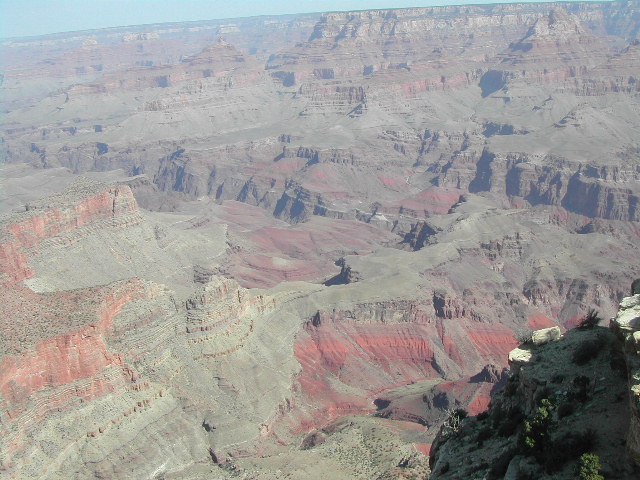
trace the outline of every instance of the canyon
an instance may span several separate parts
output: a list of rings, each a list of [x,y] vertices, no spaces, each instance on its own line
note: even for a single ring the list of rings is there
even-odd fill
[[[326,478],[426,478],[429,474],[429,451],[449,409],[464,408],[473,416],[488,409],[493,394],[508,384],[507,358],[525,332],[556,326],[568,332],[594,307],[604,320],[614,317],[640,267],[637,251],[640,235],[640,1],[479,5],[340,12],[152,25],[2,40],[2,130],[0,180],[0,472],[8,478]]]

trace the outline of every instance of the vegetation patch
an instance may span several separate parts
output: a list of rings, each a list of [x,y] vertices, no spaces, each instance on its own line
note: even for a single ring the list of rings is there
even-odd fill
[[[599,316],[598,312],[594,309],[590,308],[585,316],[583,317],[578,326],[578,328],[583,329],[591,329],[598,325],[601,320],[602,320]]]
[[[589,339],[584,341],[573,351],[572,362],[577,365],[580,366],[584,365],[596,358],[604,346],[605,342],[602,337],[597,337],[599,338]]]
[[[599,457],[597,455],[590,453],[586,453],[581,456],[578,469],[578,476],[579,480],[604,480],[604,476],[600,475],[600,470],[601,466]]]

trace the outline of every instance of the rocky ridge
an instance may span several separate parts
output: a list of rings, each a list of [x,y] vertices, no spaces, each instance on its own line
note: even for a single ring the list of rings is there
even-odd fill
[[[623,299],[617,316],[611,320],[611,327],[623,345],[628,374],[628,391],[630,402],[630,419],[626,445],[628,453],[637,464],[640,460],[640,415],[639,392],[640,388],[637,381],[638,363],[638,356],[639,352],[638,345],[640,313],[638,306],[640,302],[640,294],[632,286],[632,296]]]
[[[639,467],[637,460],[637,395],[634,389],[634,375],[637,354],[631,325],[637,315],[635,308],[638,299],[637,295],[621,300],[619,314],[612,319],[610,329],[597,326],[599,318],[592,313],[580,326],[561,335],[560,329],[552,328],[534,331],[528,342],[509,353],[510,371],[508,381],[501,392],[493,395],[489,409],[477,416],[454,423],[446,421],[434,443],[431,453],[432,479],[464,477],[490,478],[575,478],[576,465],[581,454],[594,453],[600,457],[604,478],[635,478]]]

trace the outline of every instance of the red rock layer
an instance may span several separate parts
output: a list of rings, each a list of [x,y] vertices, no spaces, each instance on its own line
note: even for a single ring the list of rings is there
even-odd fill
[[[488,362],[501,362],[516,343],[511,331],[505,326],[456,320],[466,323],[462,330],[451,329],[440,319],[425,313],[419,307],[407,314],[413,319],[400,323],[385,321],[383,313],[382,318],[359,318],[362,313],[346,312],[318,313],[299,335],[294,346],[295,356],[303,368],[298,381],[304,399],[312,408],[311,418],[305,419],[299,430],[316,427],[340,414],[370,411],[374,408],[372,402],[382,391],[426,379],[438,379],[449,376],[458,376],[462,371],[477,372]],[[458,388],[457,393],[461,401],[474,411],[486,408],[490,386],[483,390],[474,387],[468,391]],[[388,318],[403,308],[396,305],[396,312],[388,311]]]
[[[268,217],[265,211],[257,207],[234,201],[224,202],[224,213],[221,217],[229,226],[230,236],[244,247],[233,251],[223,269],[245,288],[262,288],[272,286],[284,281],[302,281],[319,282],[338,274],[334,261],[348,254],[366,254],[375,250],[378,246],[394,240],[393,235],[365,223],[313,217],[307,222],[289,226]]]
[[[77,183],[70,194],[83,197],[77,202],[69,203],[68,199],[59,196],[52,198],[50,204],[40,203],[29,206],[27,211],[8,217],[0,234],[0,281],[5,284],[17,282],[33,277],[35,272],[28,264],[28,254],[25,250],[35,247],[43,241],[81,228],[90,224],[137,212],[137,205],[129,186],[116,186],[92,192],[92,187]]]
[[[95,316],[95,321],[68,333],[61,334],[39,341],[32,350],[21,356],[10,355],[4,357],[0,363],[0,391],[4,397],[18,408],[36,391],[44,388],[61,386],[78,380],[92,377],[109,366],[123,367],[123,361],[120,355],[110,352],[105,340],[109,335],[113,318],[117,315],[125,304],[148,295],[144,290],[140,281],[131,281],[113,285],[103,297]],[[92,389],[84,394],[89,397],[98,396],[112,390],[114,386],[97,381]],[[123,369],[123,377],[131,378],[132,373],[128,370]],[[67,399],[57,399],[62,402]],[[84,292],[90,295],[91,291]]]
[[[126,353],[112,350],[107,342],[113,333],[112,325],[115,318],[128,303],[156,297],[161,291],[158,287],[139,280],[129,280],[107,286],[54,294],[41,295],[15,285],[6,289],[7,295],[22,299],[11,314],[18,324],[34,331],[20,347],[21,352],[3,356],[0,362],[0,427],[6,455],[0,468],[13,468],[15,459],[25,456],[32,441],[30,432],[51,415],[74,407],[77,401],[91,401],[117,391],[144,389],[146,385],[138,383],[139,373],[124,360]],[[4,337],[8,328],[3,323],[1,332]],[[35,316],[25,320],[29,312]]]

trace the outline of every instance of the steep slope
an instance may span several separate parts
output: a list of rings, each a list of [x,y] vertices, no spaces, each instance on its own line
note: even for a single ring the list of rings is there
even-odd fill
[[[628,451],[635,452],[633,443],[624,441],[630,422],[626,381],[626,369],[620,343],[610,330],[600,327],[570,330],[556,343],[544,344],[550,340],[546,331],[534,331],[534,344],[524,345],[510,353],[511,375],[503,391],[493,396],[491,406],[485,413],[458,423],[451,420],[442,428],[431,452],[432,479],[459,478],[576,478],[576,470],[582,454],[591,453],[599,457],[604,478],[635,479],[639,468],[624,451],[626,442]],[[631,404],[636,403],[632,393]]]
[[[556,8],[547,15],[537,20],[525,37],[510,45],[508,51],[499,55],[500,61],[496,69],[489,70],[480,81],[483,96],[487,96],[502,88],[506,90],[515,82],[522,84],[562,83],[573,77],[582,76],[595,66],[607,61],[609,47],[604,40],[594,35],[583,26],[577,16],[568,14],[565,10]]]
[[[247,292],[233,281],[213,277],[201,288],[177,276],[163,278],[179,289],[176,294],[160,284],[130,276],[155,277],[166,267],[185,260],[176,244],[169,252],[160,248],[144,213],[138,210],[129,188],[79,181],[61,194],[31,204],[29,210],[7,216],[3,224],[5,239],[1,370],[0,387],[2,418],[2,469],[10,478],[90,476],[139,477],[182,468],[196,461],[210,463],[214,450],[221,457],[260,435],[260,423],[268,422],[289,390],[297,365],[291,361],[291,340],[273,336],[298,325],[297,317],[282,311],[272,318],[276,297]],[[71,245],[89,253],[95,240],[104,241],[115,258],[95,257],[78,277],[72,274],[80,259],[73,251],[60,254],[57,245]],[[109,283],[120,272],[116,267],[105,276],[101,262],[117,267],[119,261],[127,266],[129,279]],[[202,240],[199,247],[216,256],[212,240]],[[126,242],[141,234],[151,234],[146,247],[144,241]],[[79,278],[89,285],[79,290],[75,285]],[[282,371],[280,380],[265,372]],[[253,357],[257,348],[261,359],[258,365]],[[209,425],[215,425],[223,434],[218,436]],[[270,350],[283,339],[282,349]],[[35,262],[43,254],[49,262]],[[253,372],[241,373],[249,363]],[[138,220],[125,222],[132,214]],[[59,271],[70,272],[64,279]],[[286,303],[287,294],[278,295]],[[56,273],[48,280],[54,266]]]

